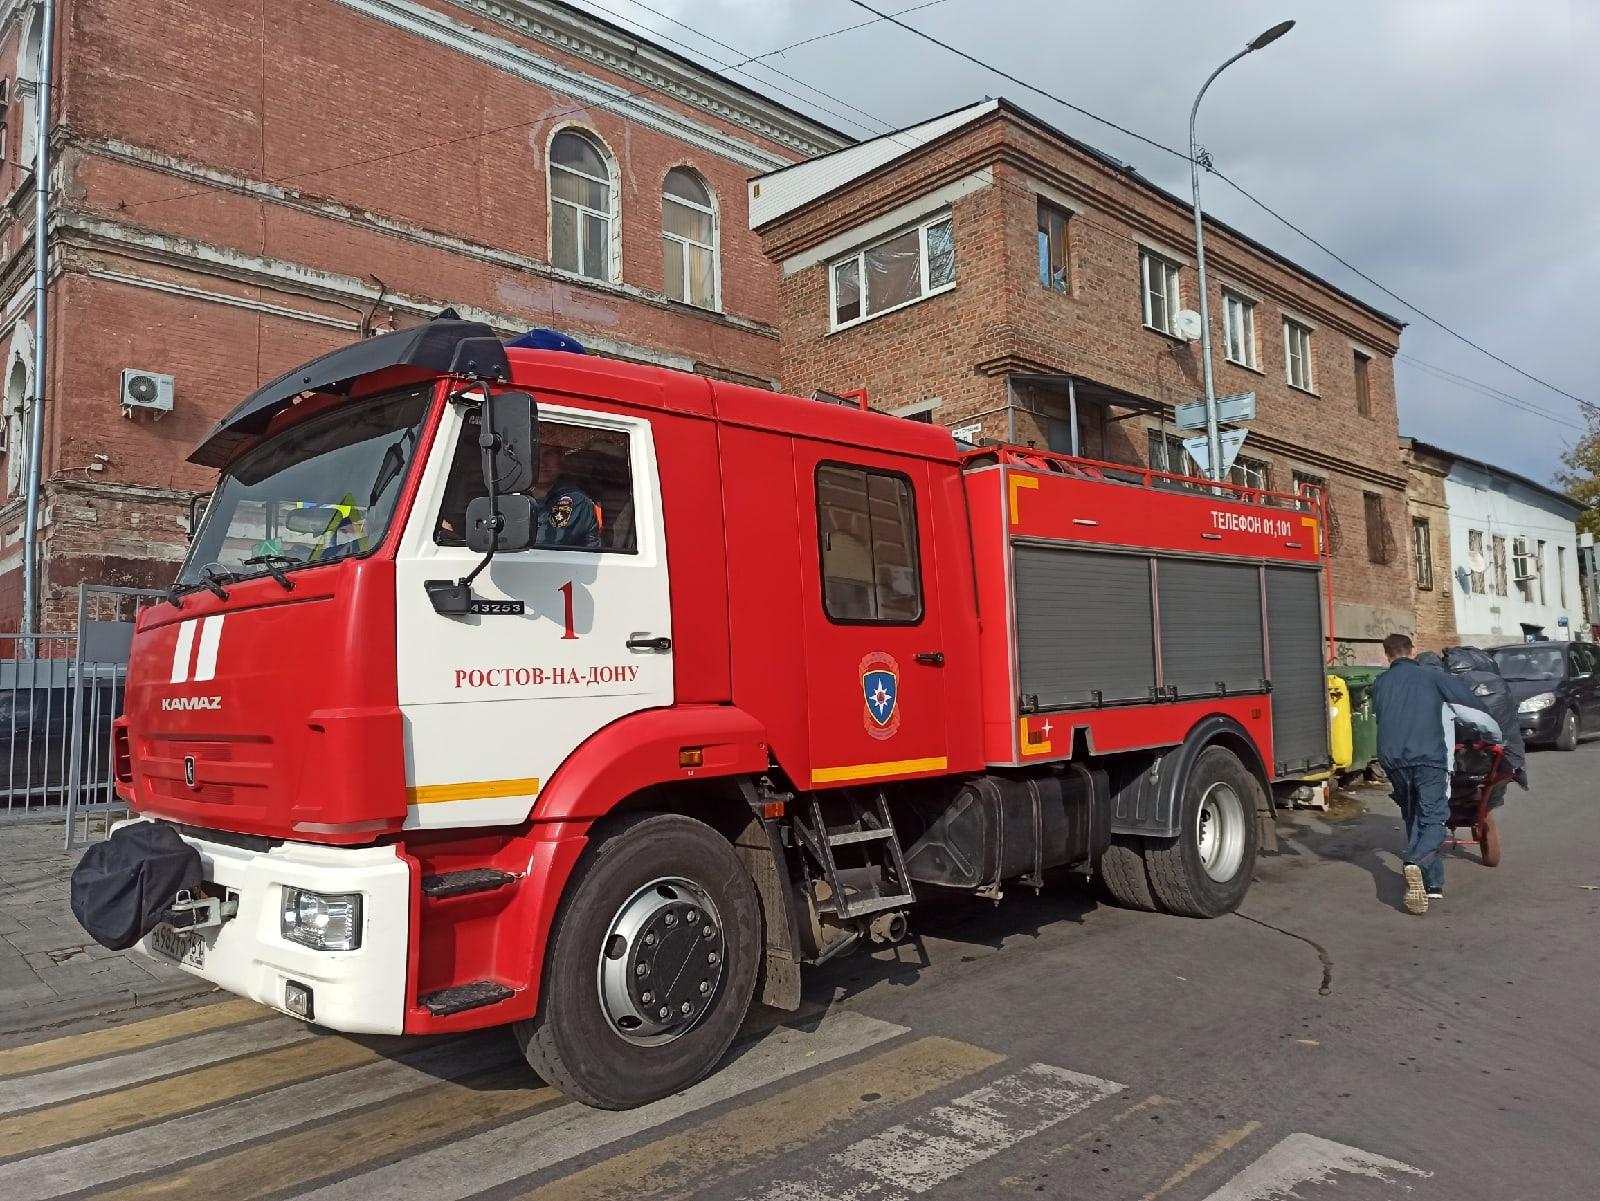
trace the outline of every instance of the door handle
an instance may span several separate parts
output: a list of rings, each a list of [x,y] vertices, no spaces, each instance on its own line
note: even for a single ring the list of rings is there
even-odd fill
[[[670,651],[672,647],[672,641],[669,637],[661,636],[652,636],[645,634],[635,634],[628,639],[625,645],[632,652],[649,651],[659,653],[665,653]]]
[[[933,666],[943,666],[946,659],[942,651],[916,653],[914,657],[915,661],[921,664]]]

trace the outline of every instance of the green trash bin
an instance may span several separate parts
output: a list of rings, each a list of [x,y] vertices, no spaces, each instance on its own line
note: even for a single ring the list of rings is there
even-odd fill
[[[1376,667],[1336,665],[1329,668],[1330,673],[1344,679],[1350,694],[1352,745],[1352,760],[1348,772],[1363,772],[1377,758],[1377,724],[1371,702],[1373,684],[1385,669]]]

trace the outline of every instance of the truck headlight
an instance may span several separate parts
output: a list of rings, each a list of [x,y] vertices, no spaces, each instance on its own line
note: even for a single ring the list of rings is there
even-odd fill
[[[285,939],[317,950],[346,951],[357,949],[361,945],[362,894],[324,894],[285,886],[280,914],[280,932]]]
[[[1556,703],[1556,695],[1552,692],[1545,692],[1525,698],[1518,706],[1518,712],[1524,714],[1535,713],[1548,708]]]

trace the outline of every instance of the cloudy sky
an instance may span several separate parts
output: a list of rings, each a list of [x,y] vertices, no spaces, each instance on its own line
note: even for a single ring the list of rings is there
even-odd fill
[[[1260,31],[1288,16],[1299,22],[1286,38],[1231,67],[1209,92],[1201,115],[1201,139],[1223,172],[1399,296],[1518,367],[1577,397],[1600,404],[1593,362],[1600,308],[1588,298],[1600,271],[1600,2],[1575,0],[937,0],[902,19],[1012,74],[1167,145],[1182,146],[1194,93],[1210,70]],[[1581,405],[1487,358],[1364,281],[1214,179],[1205,185],[1206,209],[1409,324],[1396,368],[1402,431],[1546,481],[1583,422]],[[999,94],[1139,168],[1148,178],[1187,195],[1187,164],[1014,85],[888,23],[880,22],[765,59],[737,77],[860,138]],[[846,0],[574,0],[581,6],[706,61],[729,63],[872,17]],[[919,0],[867,0],[881,11],[900,11]]]

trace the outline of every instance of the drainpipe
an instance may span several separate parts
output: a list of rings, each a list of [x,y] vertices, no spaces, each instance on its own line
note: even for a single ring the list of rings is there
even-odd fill
[[[34,321],[34,394],[29,432],[29,450],[26,496],[22,632],[38,633],[39,566],[37,545],[47,361],[47,299],[48,265],[47,225],[50,165],[49,148],[52,85],[53,31],[55,12],[54,0],[42,0],[40,49],[37,67],[35,128]]]

